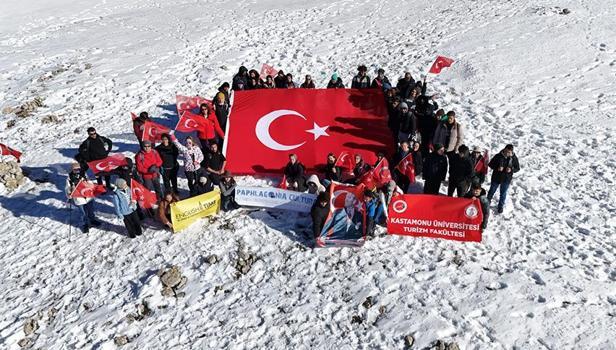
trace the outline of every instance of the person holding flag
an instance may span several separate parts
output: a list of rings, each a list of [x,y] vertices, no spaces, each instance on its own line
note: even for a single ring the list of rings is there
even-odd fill
[[[72,194],[82,180],[88,182],[88,180],[81,168],[80,163],[75,162],[70,165],[70,171],[67,177],[65,187],[65,192],[69,201],[72,200],[74,205],[78,208],[81,214],[81,223],[80,227],[83,233],[88,233],[90,227],[97,227],[101,225],[100,221],[96,219],[93,197],[87,197],[76,194]],[[92,191],[92,195],[94,195],[94,191]]]
[[[158,199],[162,198],[162,192],[160,184],[159,172],[163,162],[158,152],[154,150],[150,141],[144,140],[142,143],[142,149],[135,157],[135,162],[137,170],[143,182],[144,186],[150,190],[155,191]]]
[[[115,182],[116,186],[112,194],[112,199],[117,217],[122,219],[127,230],[128,236],[130,238],[134,238],[141,235],[142,233],[141,221],[138,212],[137,200],[132,199],[132,192],[125,179],[119,178]]]
[[[210,106],[204,103],[200,105],[200,113],[203,118],[201,121],[200,126],[198,130],[198,137],[201,144],[201,149],[203,154],[206,154],[210,152],[210,146],[215,143],[218,144],[219,137],[222,140],[225,136],[224,132],[221,127],[215,114],[216,113],[212,113]]]
[[[140,144],[141,145],[142,140],[143,142],[143,137],[144,125],[146,122],[151,120],[147,112],[146,113],[145,111],[140,113],[138,117],[133,120],[133,130],[136,137]]]
[[[98,135],[96,129],[92,127],[87,128],[88,138],[82,142],[79,148],[79,152],[75,159],[80,163],[84,173],[88,168],[87,162],[105,159],[108,156],[113,144],[111,140],[101,135]],[[110,175],[104,175],[105,180],[105,184],[108,189],[111,187],[111,179]],[[98,184],[102,184],[103,175],[97,175],[96,177]]]
[[[326,164],[324,177],[325,179],[324,184],[329,185],[333,181],[341,182],[342,177],[342,169],[337,164],[337,158],[333,153],[329,153],[327,157],[327,162]]]
[[[185,173],[188,183],[190,194],[193,197],[196,193],[196,188],[195,184],[201,173],[201,163],[204,158],[203,154],[192,137],[188,136],[185,141],[186,146],[182,145],[177,139],[172,131],[170,134],[172,141],[182,154],[184,159],[184,167]]]

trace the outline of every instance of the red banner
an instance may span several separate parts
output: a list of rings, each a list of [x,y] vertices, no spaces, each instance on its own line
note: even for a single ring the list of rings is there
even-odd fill
[[[122,154],[113,154],[103,159],[89,162],[87,163],[90,169],[96,174],[100,172],[109,172],[119,167],[128,165],[124,155]]]
[[[132,119],[133,121],[138,118],[138,116],[132,112],[130,112],[131,117],[131,121]]]
[[[442,68],[449,67],[454,63],[453,59],[442,56],[437,56],[436,60],[435,61],[431,67],[429,71],[429,73],[435,74],[439,74],[441,72]]]
[[[96,185],[88,181],[81,180],[70,195],[70,198],[93,198],[106,192],[106,189],[104,185],[100,185],[96,184]]]
[[[169,133],[170,129],[164,126],[154,122],[150,121],[146,121],[143,125],[142,141],[161,142],[161,134]]]
[[[330,188],[330,212],[325,222],[321,233],[316,240],[316,245],[320,247],[337,246],[363,246],[366,236],[366,216],[364,198],[364,185],[350,185],[333,182]]]
[[[131,193],[131,199],[136,200],[139,204],[140,207],[148,209],[153,207],[157,202],[157,200],[155,192],[151,191],[137,181],[131,178],[131,185],[130,183]]]
[[[176,107],[179,115],[180,114],[185,111],[190,111],[196,109],[203,103],[208,104],[213,109],[213,105],[212,101],[199,96],[189,97],[191,96],[176,95]]]
[[[260,73],[260,78],[264,80],[265,82],[265,80],[268,75],[273,77],[271,78],[273,78],[277,76],[277,70],[273,67],[267,64],[263,64]]]
[[[8,155],[12,156],[16,158],[17,162],[20,162],[20,158],[22,154],[22,153],[9,147],[5,145],[0,143],[0,155]]]
[[[388,218],[387,229],[389,234],[394,234],[446,239],[460,241],[481,242],[481,225],[483,217],[479,200],[443,196],[427,195],[410,195],[406,194],[394,197],[391,201],[388,211]]]
[[[354,154],[360,154],[368,163],[376,161],[375,152],[380,151],[387,153],[394,147],[391,133],[387,126],[387,113],[381,89],[263,89],[263,90],[234,91],[234,104],[227,126],[229,131],[225,145],[225,153],[228,160],[227,168],[236,173],[244,174],[267,173],[280,173],[287,162],[289,153],[296,153],[299,159],[310,172],[325,165],[328,152],[339,154],[344,151]]]
[[[176,131],[185,132],[190,132],[199,130],[203,126],[204,116],[197,115],[187,111],[181,113],[181,116],[175,129]]]

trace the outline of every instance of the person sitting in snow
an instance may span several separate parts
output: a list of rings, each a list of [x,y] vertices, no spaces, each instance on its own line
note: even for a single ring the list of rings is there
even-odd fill
[[[208,193],[214,190],[214,184],[205,176],[200,176],[195,186],[195,195],[199,195],[203,194]]]
[[[342,169],[336,165],[337,158],[333,153],[329,153],[327,157],[327,162],[325,167],[324,182],[326,186],[333,181],[340,182],[342,178]]]
[[[73,203],[79,210],[81,214],[81,223],[80,228],[83,233],[88,233],[90,227],[97,227],[101,225],[101,222],[97,220],[94,211],[95,211],[93,198],[79,197],[72,198]],[[76,162],[72,164],[66,181],[65,190],[67,197],[71,200],[70,196],[80,181],[88,181],[88,180],[81,168],[79,163]]]
[[[484,230],[487,226],[488,220],[490,215],[489,208],[489,202],[486,195],[486,192],[479,183],[473,183],[470,190],[464,197],[467,198],[477,198],[480,202],[481,207],[483,215],[483,219],[481,225],[481,229]]]
[[[289,154],[289,161],[285,167],[284,172],[285,177],[287,182],[286,187],[289,190],[303,192],[306,190],[305,183],[306,181],[304,173],[305,173],[305,167],[297,158],[297,154]]]
[[[353,183],[354,184],[359,183],[360,180],[362,176],[366,173],[371,170],[371,166],[369,164],[365,163],[361,155],[356,153],[355,158],[355,165],[351,174],[353,178],[348,180],[349,183]]]
[[[311,194],[318,194],[322,192],[325,192],[325,187],[321,184],[317,175],[313,174],[308,178],[306,182],[307,188],[307,192]]]
[[[158,218],[166,228],[173,231],[173,226],[171,220],[172,220],[171,215],[171,204],[180,201],[179,197],[174,193],[170,191],[167,191],[164,196],[162,200],[158,203]]]
[[[224,211],[228,211],[235,210],[241,207],[236,203],[235,198],[235,193],[236,183],[232,176],[230,172],[226,170],[223,174],[222,179],[219,185],[220,190],[221,194],[221,209]]]

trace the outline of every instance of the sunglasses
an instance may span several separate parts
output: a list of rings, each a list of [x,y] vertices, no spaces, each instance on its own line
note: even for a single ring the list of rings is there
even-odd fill
[[[87,134],[91,135],[95,135],[98,133],[94,132],[91,132]]]
[[[150,145],[147,145],[143,146],[143,148],[151,148],[151,146]]]

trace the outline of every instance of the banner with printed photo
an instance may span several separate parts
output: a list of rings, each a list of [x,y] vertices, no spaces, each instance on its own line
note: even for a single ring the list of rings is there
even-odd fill
[[[330,188],[330,212],[326,220],[320,235],[316,238],[316,245],[319,247],[360,247],[364,244],[366,237],[366,212],[364,200],[364,185],[351,185],[333,182]]]
[[[171,204],[171,213],[173,228],[176,233],[186,228],[198,219],[213,215],[215,215],[220,210],[220,192],[217,190],[190,198]]]
[[[279,188],[258,187],[236,186],[235,199],[238,204],[242,206],[248,206],[286,210],[304,213],[309,213],[313,204],[317,196],[313,194],[297,192]]]

